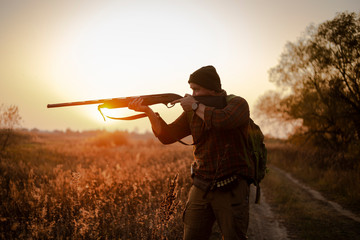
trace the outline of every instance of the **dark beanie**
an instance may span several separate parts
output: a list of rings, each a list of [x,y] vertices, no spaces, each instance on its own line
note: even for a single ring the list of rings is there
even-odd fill
[[[221,91],[221,85],[220,78],[216,71],[216,69],[212,66],[206,66],[197,70],[193,73],[190,76],[188,83],[195,83],[207,89],[212,90],[219,92]]]

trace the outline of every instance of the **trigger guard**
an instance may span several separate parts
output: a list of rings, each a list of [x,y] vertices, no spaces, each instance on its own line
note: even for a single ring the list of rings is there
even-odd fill
[[[167,108],[171,108],[175,106],[176,105],[172,103],[168,103],[166,104],[165,104]]]

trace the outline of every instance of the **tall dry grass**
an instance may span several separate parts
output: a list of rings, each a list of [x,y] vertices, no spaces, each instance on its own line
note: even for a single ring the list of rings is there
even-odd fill
[[[84,138],[81,134],[71,133],[70,135],[58,133],[59,134],[34,134],[31,139],[10,147],[0,160],[0,197],[1,201],[0,214],[0,239],[182,239],[182,210],[190,184],[188,169],[191,161],[191,149],[177,145],[171,146],[163,146],[152,140],[136,142],[124,141],[120,144],[112,143],[108,144],[102,135],[98,139],[94,136]]]

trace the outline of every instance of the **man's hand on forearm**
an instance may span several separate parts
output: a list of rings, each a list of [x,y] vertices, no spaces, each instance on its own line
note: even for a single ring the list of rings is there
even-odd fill
[[[193,111],[192,106],[192,104],[197,102],[194,97],[188,94],[186,94],[184,98],[179,99],[172,102],[172,104],[180,103],[184,111],[188,112],[189,111]],[[201,103],[199,103],[199,107],[198,108],[195,112],[203,121],[204,119],[205,105]]]
[[[161,123],[159,117],[153,111],[149,106],[143,105],[142,104],[143,100],[140,96],[139,98],[136,98],[128,104],[128,108],[132,110],[140,112],[144,112],[148,117],[151,123],[153,130],[156,134],[160,134],[161,132]]]
[[[192,104],[196,102],[197,102],[194,98],[194,97],[188,94],[186,94],[185,97],[182,98],[174,101],[171,104],[181,103],[179,104],[182,106],[183,110],[187,112],[188,111],[192,111]]]

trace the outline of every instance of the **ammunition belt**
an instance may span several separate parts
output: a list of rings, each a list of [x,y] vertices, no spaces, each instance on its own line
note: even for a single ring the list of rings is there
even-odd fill
[[[200,178],[202,177],[194,176],[193,179],[193,184],[197,187],[201,189],[206,192],[216,190],[216,189],[223,190],[229,190],[232,188],[230,187],[236,184],[234,183],[237,183],[238,178],[236,175],[232,175],[232,176],[217,180],[213,183],[211,181]]]
[[[218,188],[220,188],[232,183],[238,179],[236,175],[234,175],[230,177],[220,181],[216,181],[216,185],[214,185]]]

